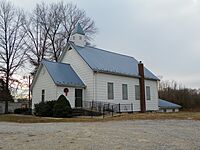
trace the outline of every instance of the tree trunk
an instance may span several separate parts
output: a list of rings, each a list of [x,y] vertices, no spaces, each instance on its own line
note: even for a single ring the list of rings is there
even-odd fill
[[[7,71],[6,78],[6,90],[8,93],[9,89],[9,73]],[[5,99],[5,114],[8,114],[8,99]]]

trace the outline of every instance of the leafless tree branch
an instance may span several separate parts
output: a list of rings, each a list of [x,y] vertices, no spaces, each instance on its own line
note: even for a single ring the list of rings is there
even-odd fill
[[[4,74],[6,81],[6,88],[8,91],[9,87],[9,83],[12,76],[17,70],[21,67],[25,60],[26,48],[24,42],[25,42],[26,32],[25,33],[23,29],[24,19],[25,19],[23,11],[15,8],[10,2],[4,1],[0,1],[0,52],[0,74]],[[8,113],[8,101],[6,101],[5,106],[5,113]]]

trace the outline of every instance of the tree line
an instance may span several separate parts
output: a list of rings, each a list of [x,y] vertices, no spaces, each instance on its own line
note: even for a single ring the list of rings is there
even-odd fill
[[[195,89],[187,88],[179,84],[175,81],[161,81],[159,84],[159,96],[162,100],[163,99],[173,102],[182,106],[183,108],[188,109],[196,109],[200,108],[200,89]]]
[[[0,0],[0,75],[5,81],[6,85],[6,89],[9,89],[9,84],[12,80],[12,76],[21,68],[24,66],[25,62],[30,62],[33,68],[33,74],[35,73],[42,59],[49,59],[57,62],[59,57],[63,50],[67,48],[70,37],[77,23],[79,22],[83,28],[88,42],[91,40],[97,31],[97,29],[94,22],[91,18],[87,16],[85,11],[79,8],[72,3],[66,3],[62,2],[45,4],[47,3],[38,3],[32,11],[26,12],[22,9],[16,7],[9,1],[4,0]],[[8,101],[6,101],[5,108],[5,113],[8,113]]]

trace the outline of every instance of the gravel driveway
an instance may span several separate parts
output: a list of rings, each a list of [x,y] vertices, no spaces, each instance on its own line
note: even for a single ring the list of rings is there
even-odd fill
[[[110,150],[114,149],[121,150],[152,150],[175,150],[179,149],[192,150],[200,150],[200,121],[185,120],[163,120],[165,121],[157,120],[156,121],[150,120],[143,120],[141,121],[126,121],[106,122],[84,123],[51,123],[29,124],[7,123],[0,123],[0,149],[11,150],[34,150],[38,149],[49,150],[92,150]]]

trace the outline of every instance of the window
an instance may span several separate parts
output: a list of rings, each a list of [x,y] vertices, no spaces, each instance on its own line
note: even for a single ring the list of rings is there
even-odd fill
[[[42,102],[46,101],[45,100],[45,90],[42,90]]]
[[[135,98],[136,100],[140,100],[140,89],[139,85],[135,85]]]
[[[123,100],[128,100],[128,89],[127,84],[122,84],[122,96]]]
[[[113,83],[110,83],[110,81],[107,85],[108,93],[108,99],[114,99],[114,94]]]
[[[79,40],[82,40],[82,36],[79,36]]]
[[[151,99],[150,86],[146,86],[146,94],[147,100],[151,100]]]

